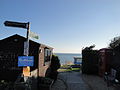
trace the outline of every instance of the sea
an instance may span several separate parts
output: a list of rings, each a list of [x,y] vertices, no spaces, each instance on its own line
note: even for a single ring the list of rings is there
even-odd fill
[[[82,55],[77,53],[55,53],[53,54],[57,55],[60,61],[61,65],[67,64],[71,64],[74,63],[74,57],[78,56],[76,57],[82,57]]]

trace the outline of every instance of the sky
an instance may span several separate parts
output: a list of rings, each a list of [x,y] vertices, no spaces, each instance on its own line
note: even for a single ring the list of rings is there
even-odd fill
[[[38,34],[40,38],[39,40],[31,39],[37,42],[45,44],[54,48],[54,52],[57,53],[81,53],[82,48],[84,48],[92,45],[95,44],[95,49],[98,49],[108,47],[109,44],[111,40],[115,37],[120,35],[120,0],[0,0],[0,39],[16,34],[27,37],[26,36],[26,29],[7,27],[4,26],[4,23],[7,19],[8,21],[25,22],[30,22],[30,30]]]

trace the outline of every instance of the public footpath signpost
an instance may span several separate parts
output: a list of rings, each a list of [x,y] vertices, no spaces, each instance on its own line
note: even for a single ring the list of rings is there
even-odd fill
[[[23,67],[23,72],[25,83],[27,78],[28,77],[30,76],[30,66],[33,66],[34,62],[34,56],[29,56],[29,39],[30,27],[30,23],[29,22],[27,23],[16,22],[10,21],[5,21],[4,24],[5,26],[14,27],[22,28],[27,29],[26,41],[24,43],[24,55],[26,56],[18,56],[18,67]]]

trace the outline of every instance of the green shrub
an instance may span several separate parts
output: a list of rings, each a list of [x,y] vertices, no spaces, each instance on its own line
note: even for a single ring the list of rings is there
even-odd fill
[[[60,61],[58,57],[59,56],[52,55],[51,63],[49,68],[47,69],[46,74],[45,76],[55,80],[57,79],[58,71],[57,71],[60,67]]]
[[[98,51],[96,50],[91,49],[93,48],[93,46],[89,46],[91,47],[88,47],[82,50],[82,73],[85,74],[98,74]]]

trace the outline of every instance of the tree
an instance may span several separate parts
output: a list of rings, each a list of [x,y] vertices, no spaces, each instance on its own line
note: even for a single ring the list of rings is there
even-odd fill
[[[114,37],[111,41],[109,45],[109,48],[113,49],[120,45],[120,36],[116,37]]]
[[[85,48],[84,50],[91,50],[96,46],[94,44],[90,46]]]

